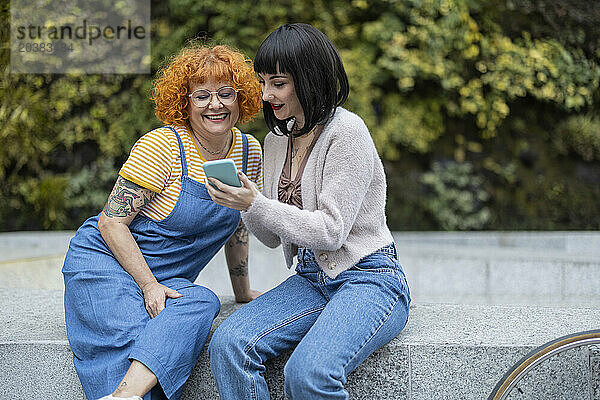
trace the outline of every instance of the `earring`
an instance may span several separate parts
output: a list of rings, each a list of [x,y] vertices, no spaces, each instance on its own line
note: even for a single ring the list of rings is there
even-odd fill
[[[288,121],[286,126],[288,131],[292,131],[293,128],[295,124],[297,118],[293,117],[288,120]]]

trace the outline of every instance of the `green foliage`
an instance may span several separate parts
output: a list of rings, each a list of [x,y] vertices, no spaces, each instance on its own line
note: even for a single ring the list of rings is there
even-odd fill
[[[557,134],[554,140],[554,144],[561,153],[567,154],[569,150],[573,151],[586,161],[600,161],[600,119],[598,116],[586,115],[575,115],[569,117],[560,123],[557,128]]]
[[[443,134],[443,116],[441,112],[441,106],[436,99],[421,99],[417,98],[410,100],[403,100],[401,96],[387,96],[383,104],[385,113],[390,116],[382,125],[378,137],[382,135],[404,146],[409,150],[424,153],[428,151],[431,143],[432,143]],[[399,156],[387,150],[384,154],[391,159],[397,158]]]
[[[470,163],[462,163],[450,162],[443,164],[435,162],[431,171],[423,174],[421,180],[428,190],[424,200],[426,209],[430,212],[441,227],[446,230],[472,230],[485,228],[491,217],[490,210],[484,204],[489,197],[488,193],[482,188],[483,180],[480,176],[475,175],[473,167]]]
[[[363,25],[361,42],[377,49],[380,55],[376,61],[381,73],[372,76],[371,86],[394,85],[400,94],[418,93],[419,98],[433,90],[437,104],[442,106],[447,115],[473,121],[482,138],[489,138],[496,135],[497,129],[510,114],[510,104],[518,98],[532,97],[542,102],[549,102],[566,111],[577,111],[593,104],[593,94],[600,80],[600,68],[596,60],[587,59],[581,51],[568,52],[559,42],[551,38],[533,39],[527,31],[515,39],[504,35],[498,24],[484,18],[485,24],[479,23],[469,9],[469,2],[462,0],[396,1],[390,12]],[[388,139],[381,146],[407,145],[404,138],[389,134],[387,124],[397,125],[396,116],[390,111],[382,113],[381,124],[374,126],[374,135]],[[419,135],[420,141],[431,143],[440,136],[429,130]],[[425,153],[429,147],[408,145]],[[390,100],[382,99],[383,104]]]
[[[104,159],[99,159],[84,167],[70,176],[64,195],[66,203],[66,208],[78,214],[71,216],[81,220],[99,212],[104,207],[110,187],[107,191],[105,187],[113,184],[117,175],[118,171],[114,166],[116,164],[114,158],[108,158]],[[95,185],[90,185],[90,182],[106,182],[106,185],[99,186]]]
[[[325,32],[337,46],[347,69],[351,90],[346,106],[366,121],[386,166],[389,186],[388,219],[392,229],[598,229],[597,205],[600,198],[600,49],[600,9],[592,2],[580,0],[504,0],[479,2],[474,0],[299,0],[218,2],[205,0],[172,0],[152,3],[152,74],[192,38],[232,45],[251,57],[267,34],[285,22],[309,22]],[[161,123],[153,116],[153,104],[149,99],[153,76],[140,75],[9,75],[8,25],[10,6],[6,1],[0,7],[0,141],[0,230],[31,229],[72,229],[101,208],[134,141]],[[262,140],[267,130],[261,117],[241,128]]]
[[[598,58],[600,47],[600,32],[597,28],[600,17],[600,9],[597,2],[584,0],[512,0],[504,1],[482,2],[484,8],[488,8],[487,13],[498,14],[504,16],[496,21],[507,35],[521,35],[521,32],[526,31],[536,38],[552,38],[558,41],[570,51],[583,51],[587,57]]]
[[[65,190],[68,184],[68,178],[65,176],[53,175],[55,176],[45,176],[38,179],[30,178],[22,182],[19,182],[17,188],[19,193],[25,201],[27,203],[32,205],[36,217],[43,221],[43,228],[48,229],[52,227],[63,228],[66,221],[65,208]]]

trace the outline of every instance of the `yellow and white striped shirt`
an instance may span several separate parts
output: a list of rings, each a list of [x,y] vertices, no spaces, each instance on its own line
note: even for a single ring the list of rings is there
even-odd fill
[[[135,144],[132,149],[129,157],[119,172],[120,176],[141,186],[157,193],[149,203],[139,213],[159,222],[168,216],[175,206],[181,190],[181,177],[182,171],[179,145],[175,134],[169,127],[162,127],[153,130],[141,137]],[[202,165],[205,161],[186,126],[174,126],[182,141],[188,168],[188,176],[194,180],[204,184],[205,175]],[[251,135],[246,135],[248,139],[248,156],[247,177],[258,185],[258,189],[262,191],[263,182],[262,159],[262,150],[259,141]],[[233,143],[226,157],[234,161],[238,170],[242,172],[243,162],[243,143],[241,131],[234,127],[232,130],[234,134]]]

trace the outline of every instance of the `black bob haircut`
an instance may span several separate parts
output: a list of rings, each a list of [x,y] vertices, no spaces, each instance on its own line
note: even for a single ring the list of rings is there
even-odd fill
[[[348,79],[340,55],[335,47],[325,34],[311,25],[300,23],[282,25],[270,34],[262,43],[257,52],[254,63],[255,72],[268,74],[289,73],[293,79],[296,93],[304,113],[305,122],[303,127],[293,136],[300,136],[311,131],[316,124],[323,125],[333,116],[337,107],[342,105],[347,99],[349,92]],[[269,103],[263,101],[263,111],[266,122],[270,130],[274,133],[280,132],[286,135],[290,134],[287,127],[287,121],[275,118],[274,113]]]

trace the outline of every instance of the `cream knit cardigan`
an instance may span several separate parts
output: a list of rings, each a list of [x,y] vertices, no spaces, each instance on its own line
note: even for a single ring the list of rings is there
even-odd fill
[[[265,139],[264,148],[264,183],[263,194],[257,195],[248,210],[242,213],[243,221],[251,232],[265,245],[272,248],[282,245],[287,266],[291,268],[298,246],[312,249],[322,270],[331,278],[351,267],[363,257],[393,242],[393,238],[386,224],[385,210],[386,194],[386,182],[383,166],[367,127],[360,117],[338,106],[332,119],[326,124],[307,161],[301,180],[303,209],[278,201],[278,182],[286,157],[288,138],[269,133]]]

